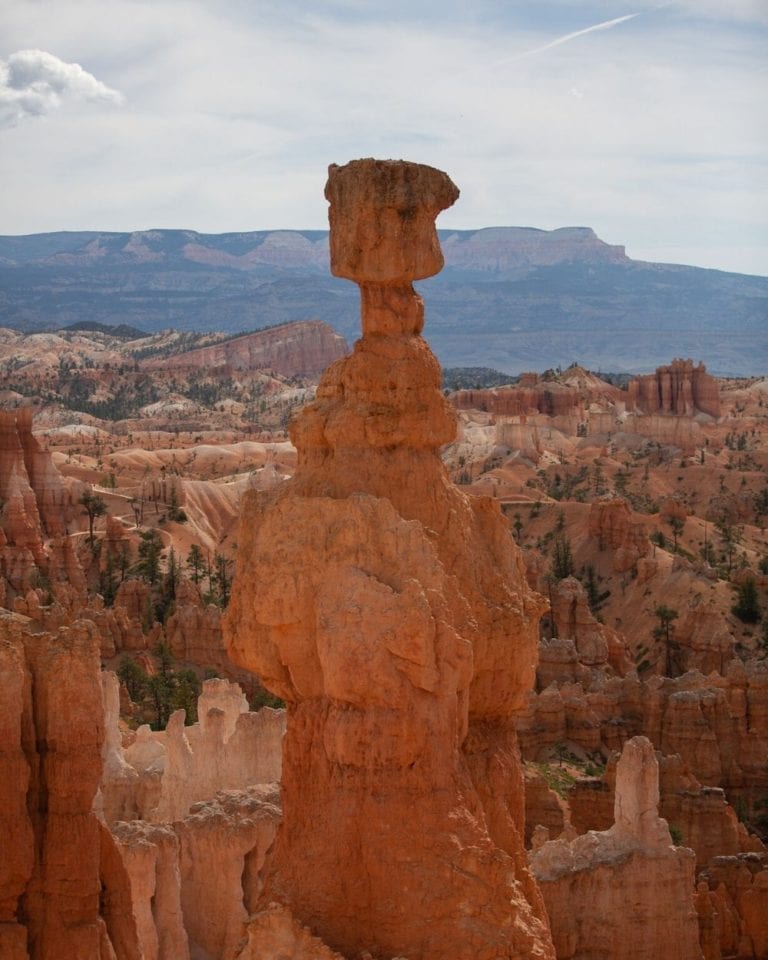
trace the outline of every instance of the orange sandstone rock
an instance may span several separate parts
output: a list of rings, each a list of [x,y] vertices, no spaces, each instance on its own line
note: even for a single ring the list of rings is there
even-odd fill
[[[718,418],[721,412],[717,381],[707,373],[703,362],[694,367],[692,360],[674,359],[670,365],[658,367],[655,373],[634,378],[628,385],[628,407],[649,414],[660,413],[691,417],[700,412]]]
[[[592,502],[589,519],[589,534],[598,540],[600,548],[613,551],[613,567],[616,572],[628,571],[642,558],[650,553],[648,534],[642,522],[634,521],[628,503],[621,498],[606,497]]]
[[[570,842],[563,839],[546,843],[531,854],[531,863],[547,904],[558,960],[582,957],[608,957],[620,960],[701,960],[694,896],[694,858],[691,851],[672,846],[666,822],[658,816],[658,764],[650,741],[639,737],[627,742],[618,765],[613,827],[603,833],[589,832]]]
[[[615,631],[598,621],[590,610],[585,589],[579,580],[574,577],[567,577],[557,583],[552,596],[552,610],[558,638],[569,639],[573,642],[578,663],[592,669],[614,670],[622,675],[629,669],[629,658],[622,639]]]
[[[96,960],[122,960],[139,960],[135,926],[109,910],[109,903],[120,899],[119,858],[115,856],[114,844],[92,810],[102,768],[103,723],[98,640],[92,624],[78,621],[54,635],[26,630],[29,622],[19,617],[5,616],[1,622],[0,659],[4,664],[0,722],[4,736],[0,765],[0,784],[4,785],[3,809],[14,816],[14,827],[3,834],[3,856],[0,860],[0,943],[5,955],[16,960],[81,960],[86,957]]]
[[[439,365],[420,336],[424,307],[409,283],[441,269],[433,217],[459,195],[444,173],[402,162],[364,160],[329,171],[332,270],[361,284],[364,335],[350,357],[332,364],[321,381],[316,400],[290,425],[299,460],[294,478],[269,492],[250,492],[244,499],[237,578],[224,626],[231,657],[289,703],[283,761],[283,820],[267,863],[259,910],[278,902],[334,950],[351,956],[366,950],[418,960],[480,957],[553,957],[543,905],[522,857],[523,799],[521,771],[512,719],[533,681],[541,599],[526,584],[523,563],[495,503],[465,498],[450,482],[436,451],[455,436],[455,415],[441,394]]]
[[[247,941],[235,960],[282,960],[289,957],[293,960],[345,960],[341,955],[331,950],[295,920],[288,909],[278,904],[271,904],[270,906],[251,917],[247,929]]]
[[[0,955],[11,960],[21,960],[27,957],[27,932],[17,914],[18,903],[31,877],[34,863],[34,835],[26,801],[31,776],[30,757],[32,731],[31,714],[31,677],[25,659],[21,633],[21,619],[5,614],[0,622],[0,672],[3,688],[0,698],[0,835],[3,839],[0,861]]]
[[[700,875],[696,901],[703,942],[707,947],[706,960],[715,960],[735,956],[757,960],[768,955],[768,854],[743,854],[739,856],[721,856],[714,858],[705,871]]]

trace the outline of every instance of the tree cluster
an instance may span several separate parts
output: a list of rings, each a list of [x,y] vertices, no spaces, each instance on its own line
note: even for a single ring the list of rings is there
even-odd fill
[[[174,660],[167,645],[161,641],[153,650],[157,670],[149,675],[138,662],[128,655],[123,657],[117,672],[119,678],[126,688],[131,700],[140,707],[145,716],[149,716],[151,729],[164,730],[172,713],[179,709],[185,710],[185,725],[191,725],[197,721],[197,701],[202,687],[201,680],[193,669],[174,667]]]

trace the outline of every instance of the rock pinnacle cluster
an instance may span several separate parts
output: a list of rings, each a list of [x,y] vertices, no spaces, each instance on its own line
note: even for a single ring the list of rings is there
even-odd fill
[[[363,334],[350,355],[331,364],[321,380],[316,399],[290,425],[299,460],[294,478],[272,490],[247,494],[241,522],[238,571],[224,628],[232,660],[253,672],[288,705],[282,781],[283,820],[266,862],[259,906],[266,918],[279,907],[331,949],[345,956],[404,957],[413,960],[554,957],[543,901],[526,865],[523,844],[523,786],[513,719],[532,687],[542,600],[526,586],[521,557],[495,502],[466,496],[450,482],[437,451],[456,436],[456,415],[442,396],[440,367],[421,334],[425,310],[411,282],[437,273],[443,264],[434,221],[459,195],[446,173],[409,162],[367,159],[330,167],[326,193],[330,206],[332,272],[360,285]],[[259,956],[258,919],[249,935]]]

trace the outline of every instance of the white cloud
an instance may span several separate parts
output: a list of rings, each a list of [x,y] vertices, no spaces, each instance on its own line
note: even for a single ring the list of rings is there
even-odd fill
[[[121,105],[124,99],[120,93],[107,86],[76,63],[68,63],[43,50],[31,49],[18,51],[10,55],[7,61],[0,60],[0,127],[13,127],[25,118],[44,116],[56,108],[65,100],[99,101]]]

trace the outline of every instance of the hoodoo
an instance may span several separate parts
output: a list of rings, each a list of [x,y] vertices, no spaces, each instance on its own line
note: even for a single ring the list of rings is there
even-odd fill
[[[449,480],[437,450],[456,435],[456,416],[440,391],[440,367],[421,335],[424,307],[411,282],[438,273],[443,262],[433,220],[459,196],[448,175],[424,165],[368,159],[330,168],[326,193],[330,206],[332,272],[361,286],[363,335],[350,355],[330,365],[315,399],[290,425],[299,461],[294,478],[270,491],[248,493],[242,515],[238,572],[224,626],[231,658],[254,673],[289,705],[282,778],[283,820],[264,869],[264,885],[249,932],[247,957],[268,956],[277,903],[311,934],[344,956],[406,957],[410,960],[555,957],[541,897],[524,861],[522,776],[513,721],[533,683],[541,598],[527,587],[521,558],[495,502],[465,496]]]

